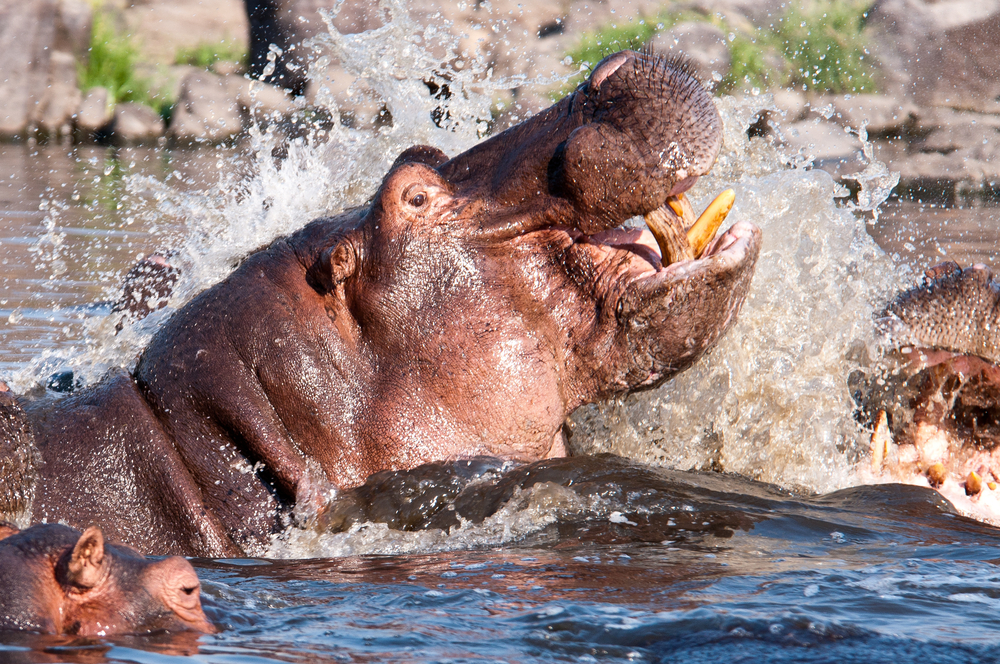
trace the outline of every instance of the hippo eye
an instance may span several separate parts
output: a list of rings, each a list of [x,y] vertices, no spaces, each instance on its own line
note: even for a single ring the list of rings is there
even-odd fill
[[[426,203],[427,197],[424,191],[419,191],[410,198],[409,203],[412,206],[417,208],[421,207]]]

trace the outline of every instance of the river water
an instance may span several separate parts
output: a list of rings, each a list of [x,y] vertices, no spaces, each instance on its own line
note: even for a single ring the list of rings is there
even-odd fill
[[[895,660],[993,661],[1000,650],[1000,531],[962,516],[930,489],[878,483],[864,470],[868,435],[854,419],[846,376],[878,359],[871,317],[896,289],[913,282],[922,267],[945,259],[996,265],[997,210],[945,210],[896,201],[871,212],[852,210],[843,190],[825,172],[810,170],[763,139],[748,139],[744,130],[769,102],[764,97],[718,100],[727,127],[726,146],[715,170],[690,193],[697,209],[727,186],[738,192],[731,220],[752,219],[764,229],[764,244],[752,292],[736,327],[703,361],[657,390],[581,409],[574,417],[571,444],[576,453],[620,455],[542,464],[530,471],[487,465],[461,480],[488,487],[451,522],[397,522],[420,501],[401,495],[397,515],[376,514],[351,525],[312,524],[277,537],[267,560],[196,560],[211,619],[224,629],[216,636],[158,635],[88,641],[13,634],[0,635],[0,660],[33,662],[494,661],[850,661]],[[234,146],[185,149],[1,145],[0,153],[0,377],[21,394],[38,395],[49,375],[70,368],[82,383],[94,382],[112,365],[130,366],[157,326],[194,294],[225,276],[249,252],[318,215],[366,200],[398,151],[413,143],[433,143],[452,155],[479,140],[489,116],[490,92],[511,82],[484,82],[473,69],[453,75],[450,123],[441,128],[430,119],[435,103],[418,79],[432,69],[427,51],[406,36],[413,27],[398,15],[379,35],[331,36],[331,43],[386,101],[395,123],[374,135],[335,125],[289,140],[278,130],[257,129]],[[150,251],[168,252],[183,275],[167,308],[117,334],[110,308],[125,270]],[[877,178],[868,184],[877,201],[888,192]]]

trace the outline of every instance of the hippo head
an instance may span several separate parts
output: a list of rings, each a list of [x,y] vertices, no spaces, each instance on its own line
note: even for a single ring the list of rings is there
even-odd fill
[[[0,629],[22,629],[83,636],[108,636],[114,634],[145,633],[163,630],[192,630],[214,634],[215,629],[206,619],[201,606],[199,580],[190,563],[176,556],[157,561],[149,560],[130,548],[106,543],[99,528],[91,527],[82,533],[63,525],[38,525],[21,532],[8,524],[0,524]]]
[[[927,270],[922,282],[894,297],[877,318],[878,329],[889,351],[881,371],[855,386],[873,426],[872,460],[875,471],[902,481],[934,486],[961,509],[1000,524],[1000,410],[1000,286],[983,264],[963,269],[949,261]]]
[[[622,227],[631,218],[683,206],[683,192],[711,168],[722,145],[721,120],[709,95],[681,62],[647,53],[623,52],[606,58],[577,90],[551,108],[451,159],[432,147],[419,146],[403,152],[352,229],[330,234],[330,221],[315,221],[295,242],[314,288],[332,298],[327,307],[339,333],[369,354],[383,416],[375,430],[406,438],[414,430],[406,456],[411,460],[454,457],[460,450],[433,442],[447,437],[462,441],[461,455],[490,454],[527,460],[564,453],[561,429],[565,416],[583,403],[657,384],[695,362],[732,324],[748,290],[761,236],[754,225],[742,222],[708,244],[698,258],[667,260],[650,231]],[[410,467],[411,462],[393,461],[387,467]]]

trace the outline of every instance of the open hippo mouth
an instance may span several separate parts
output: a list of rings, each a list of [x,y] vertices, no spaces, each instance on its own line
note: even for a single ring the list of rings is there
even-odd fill
[[[964,269],[949,261],[926,271],[924,282],[898,295],[879,316],[877,326],[890,350],[890,366],[870,384],[868,408],[873,418],[871,469],[899,481],[932,486],[967,514],[1000,525],[1000,286],[983,264]]]
[[[738,223],[722,235],[717,237],[718,230],[731,209],[736,197],[732,190],[726,190],[715,199],[696,220],[693,214],[692,207],[684,193],[670,195],[667,205],[644,216],[646,227],[623,227],[603,231],[590,235],[576,229],[564,229],[580,251],[589,251],[596,265],[616,265],[635,282],[646,279],[684,278],[709,265],[709,259],[727,258],[739,262],[751,249],[750,245],[755,236],[755,227],[745,222]]]

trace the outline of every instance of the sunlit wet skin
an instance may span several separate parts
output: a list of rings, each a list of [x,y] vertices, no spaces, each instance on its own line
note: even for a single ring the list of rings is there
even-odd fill
[[[582,404],[660,383],[698,360],[730,328],[747,294],[760,245],[760,230],[744,221],[714,238],[697,230],[691,259],[667,260],[646,234],[619,231],[628,220],[674,202],[713,165],[721,144],[721,121],[711,97],[678,61],[628,51],[605,60],[576,92],[531,119],[450,159],[435,148],[418,147],[402,153],[368,206],[319,220],[251,255],[225,281],[204,292],[170,318],[143,353],[133,374],[113,370],[100,382],[52,405],[35,403],[30,412],[43,461],[32,519],[106,522],[114,537],[148,551],[225,555],[263,552],[296,503],[316,505],[330,486],[355,487],[374,472],[482,454],[526,462],[564,453],[562,430],[566,416]]]
[[[996,363],[1000,358],[1000,288],[987,268],[979,264],[963,270],[953,263],[944,263],[928,270],[923,283],[897,296],[887,307],[878,322],[889,344],[897,350],[888,357],[892,367],[873,384],[871,411],[876,412],[872,442],[872,471],[908,483],[935,487],[965,513],[1000,525],[1000,367]]]

